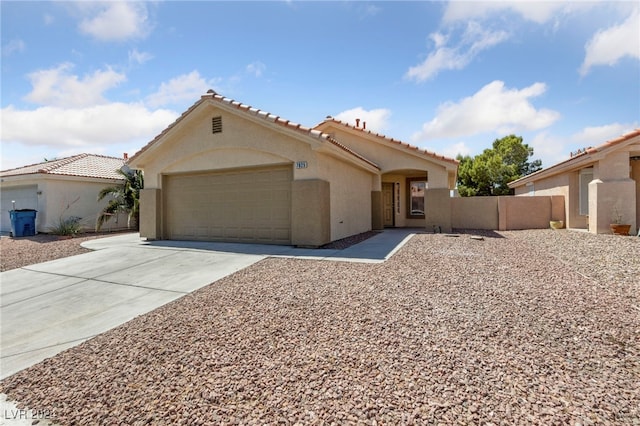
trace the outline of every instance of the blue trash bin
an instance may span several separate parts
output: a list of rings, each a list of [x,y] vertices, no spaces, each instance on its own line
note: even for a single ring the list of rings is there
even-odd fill
[[[23,209],[19,210],[13,210],[9,211],[11,222],[11,232],[13,237],[34,236],[36,232],[35,225],[35,220],[37,211],[32,209]]]

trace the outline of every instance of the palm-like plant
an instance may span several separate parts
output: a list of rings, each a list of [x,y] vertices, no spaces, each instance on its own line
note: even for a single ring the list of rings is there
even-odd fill
[[[132,217],[135,221],[136,229],[139,229],[139,194],[144,185],[143,173],[139,170],[132,170],[127,168],[116,171],[124,177],[124,183],[102,189],[98,195],[98,201],[102,200],[109,195],[113,197],[108,203],[97,218],[96,227],[96,231],[99,231],[104,224],[110,220],[113,215],[123,212],[128,214],[127,228],[130,228]]]

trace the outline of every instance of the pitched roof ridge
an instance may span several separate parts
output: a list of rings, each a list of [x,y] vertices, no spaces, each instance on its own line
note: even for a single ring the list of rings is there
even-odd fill
[[[380,169],[380,166],[374,162],[370,160],[341,143],[333,137],[330,136],[326,139],[333,144],[346,151],[360,159],[364,161],[378,169]]]
[[[55,158],[51,160],[47,160],[40,162],[1,171],[4,173],[16,171],[22,169],[32,168],[36,166],[43,165],[48,167],[43,167],[37,170],[39,171],[37,172],[46,173],[59,167],[74,161],[81,156],[85,156],[88,154],[76,154],[71,156],[60,158]]]
[[[263,111],[252,106],[221,95],[215,92],[211,91],[206,95],[202,95],[202,99],[206,99],[208,98],[234,107],[257,116],[261,118],[294,130],[297,130],[305,134],[318,138],[323,138],[328,139],[329,135],[312,131],[315,129],[291,121],[282,117],[266,111]]]
[[[360,159],[377,168],[380,168],[377,164],[359,154],[341,143],[329,135],[314,128],[307,127],[276,115],[236,101],[213,92],[214,93],[210,93],[211,98],[234,106],[239,109],[249,112],[255,112],[255,115],[279,125],[286,127],[312,137],[320,139],[324,139]]]
[[[410,144],[376,132],[362,128],[354,126],[330,116],[328,116],[325,120],[314,127],[315,128],[326,122],[331,122],[339,124],[354,130],[361,131],[371,135],[405,147],[405,148],[414,150],[440,160],[452,163],[458,165],[459,161],[455,159],[441,155],[436,153]]]
[[[273,123],[314,138],[326,140],[358,158],[378,168],[380,167],[371,161],[340,143],[328,134],[318,130],[314,127],[308,127],[291,121],[274,114],[237,101],[219,94],[212,90],[210,90],[184,112],[172,123],[130,158],[129,162],[145,151],[199,105],[207,100],[211,100],[225,105],[229,107],[234,107],[248,114],[251,114],[266,121]]]
[[[0,175],[4,177],[26,175],[48,174],[55,175],[63,175],[85,177],[93,177],[109,179],[121,179],[110,167],[121,164],[119,168],[123,166],[125,161],[123,158],[97,154],[81,153],[70,156],[54,160],[37,163],[3,171],[0,172]]]
[[[607,148],[629,140],[640,135],[640,128],[637,128],[613,139],[611,139],[595,147],[590,147],[585,149],[573,156],[530,174],[508,183],[510,186],[515,183],[526,181],[533,177],[536,177],[542,175],[546,175],[551,171],[578,160],[579,159],[590,154],[595,154]],[[553,176],[555,172],[550,175]]]

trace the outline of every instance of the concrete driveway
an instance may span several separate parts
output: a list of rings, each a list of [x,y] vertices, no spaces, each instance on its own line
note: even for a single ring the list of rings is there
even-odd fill
[[[216,281],[269,256],[298,257],[315,259],[366,262],[383,262],[402,246],[416,231],[408,229],[386,230],[365,241],[343,250],[313,250],[282,246],[246,244],[166,241],[146,242],[134,233],[84,242],[83,246],[96,251],[0,273],[0,310],[1,328],[0,379],[11,375],[178,298]]]
[[[196,250],[145,245],[136,233],[91,241],[85,245],[97,251],[0,273],[1,342],[0,378],[4,378],[108,330],[263,259],[264,255]]]

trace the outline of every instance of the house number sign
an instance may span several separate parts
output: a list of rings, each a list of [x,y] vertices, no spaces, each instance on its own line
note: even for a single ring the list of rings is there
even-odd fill
[[[303,169],[308,167],[308,165],[307,161],[297,161],[295,164],[296,169]]]

